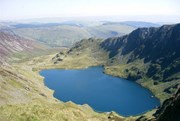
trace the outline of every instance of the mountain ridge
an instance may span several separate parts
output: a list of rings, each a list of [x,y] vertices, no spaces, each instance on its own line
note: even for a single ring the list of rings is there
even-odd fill
[[[145,64],[151,61],[151,63],[161,65],[162,70],[163,69],[168,67],[167,66],[173,63],[173,61],[178,61],[179,63],[180,51],[179,52],[180,45],[180,41],[179,43],[180,37],[180,24],[175,24],[177,25],[165,25],[159,28],[139,28],[135,30],[128,35],[121,37],[112,39],[111,37],[100,44],[101,47],[109,52],[109,58],[111,58],[116,55],[118,54],[118,53],[123,56],[125,56],[133,52],[127,61],[127,63],[131,63],[137,59],[144,59]],[[176,72],[180,69],[179,64],[177,66]],[[148,75],[151,76],[151,70],[148,70]],[[121,52],[119,53],[119,49],[119,48],[123,48]],[[166,74],[164,74],[163,77],[166,77]],[[111,44],[113,45],[108,44],[109,43],[113,43]],[[175,73],[174,71],[172,70]]]

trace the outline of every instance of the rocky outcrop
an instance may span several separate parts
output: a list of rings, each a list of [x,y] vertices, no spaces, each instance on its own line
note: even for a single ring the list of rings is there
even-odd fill
[[[164,101],[163,105],[158,109],[154,115],[155,116],[157,121],[180,121],[180,88],[179,88],[176,93],[175,95],[168,99]]]
[[[164,101],[161,107],[159,107],[159,109],[153,114],[154,118],[149,118],[146,116],[141,116],[137,119],[135,120],[138,121],[180,121],[180,114],[179,116],[180,112],[180,87],[178,87],[177,92],[170,98]]]

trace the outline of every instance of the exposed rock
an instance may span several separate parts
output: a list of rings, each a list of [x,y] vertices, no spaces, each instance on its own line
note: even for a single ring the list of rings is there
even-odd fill
[[[179,88],[174,96],[164,101],[163,105],[158,109],[154,115],[155,116],[157,121],[180,121],[180,88]]]
[[[25,90],[30,91],[30,88],[26,85],[24,88]]]
[[[168,81],[167,78],[176,73],[179,72],[180,68],[180,24],[175,24],[177,25],[165,25],[161,27],[157,28],[152,27],[150,28],[140,28],[135,30],[128,35],[126,35],[122,37],[109,38],[101,43],[100,46],[105,50],[109,52],[109,58],[111,58],[117,56],[117,55],[121,57],[130,54],[128,58],[127,59],[127,63],[129,63],[133,62],[138,59],[144,59],[144,63],[146,63],[151,62],[150,66],[148,70],[147,76],[151,77],[155,80]]]
[[[40,95],[47,98],[47,96],[43,93],[38,94]]]

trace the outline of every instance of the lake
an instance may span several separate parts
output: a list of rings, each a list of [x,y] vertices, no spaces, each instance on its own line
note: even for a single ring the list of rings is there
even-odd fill
[[[154,97],[152,93],[147,89],[141,86],[135,82],[104,74],[103,71],[103,67],[99,66],[96,67],[90,67],[85,69],[75,70],[56,69],[52,69],[42,70],[39,74],[46,78],[44,78],[44,82],[47,87],[53,90],[54,90],[54,97],[64,102],[71,101],[77,104],[87,104],[92,107],[95,111],[100,112],[107,112],[114,111],[124,116],[135,115],[141,114],[156,107],[160,105],[160,103],[158,99]]]

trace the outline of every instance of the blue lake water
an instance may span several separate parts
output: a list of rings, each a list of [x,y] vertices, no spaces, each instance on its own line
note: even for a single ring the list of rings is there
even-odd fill
[[[44,78],[45,76],[44,82],[47,87],[55,91],[54,93],[54,97],[64,102],[71,101],[77,104],[87,104],[91,106],[94,110],[101,112],[107,112],[114,111],[124,116],[134,115],[141,114],[156,107],[160,105],[160,103],[158,99],[153,97],[153,95],[148,89],[144,88],[135,82],[104,74],[103,71],[103,67],[99,66],[95,67],[90,67],[86,69],[75,70],[55,69],[42,70],[40,73]]]

